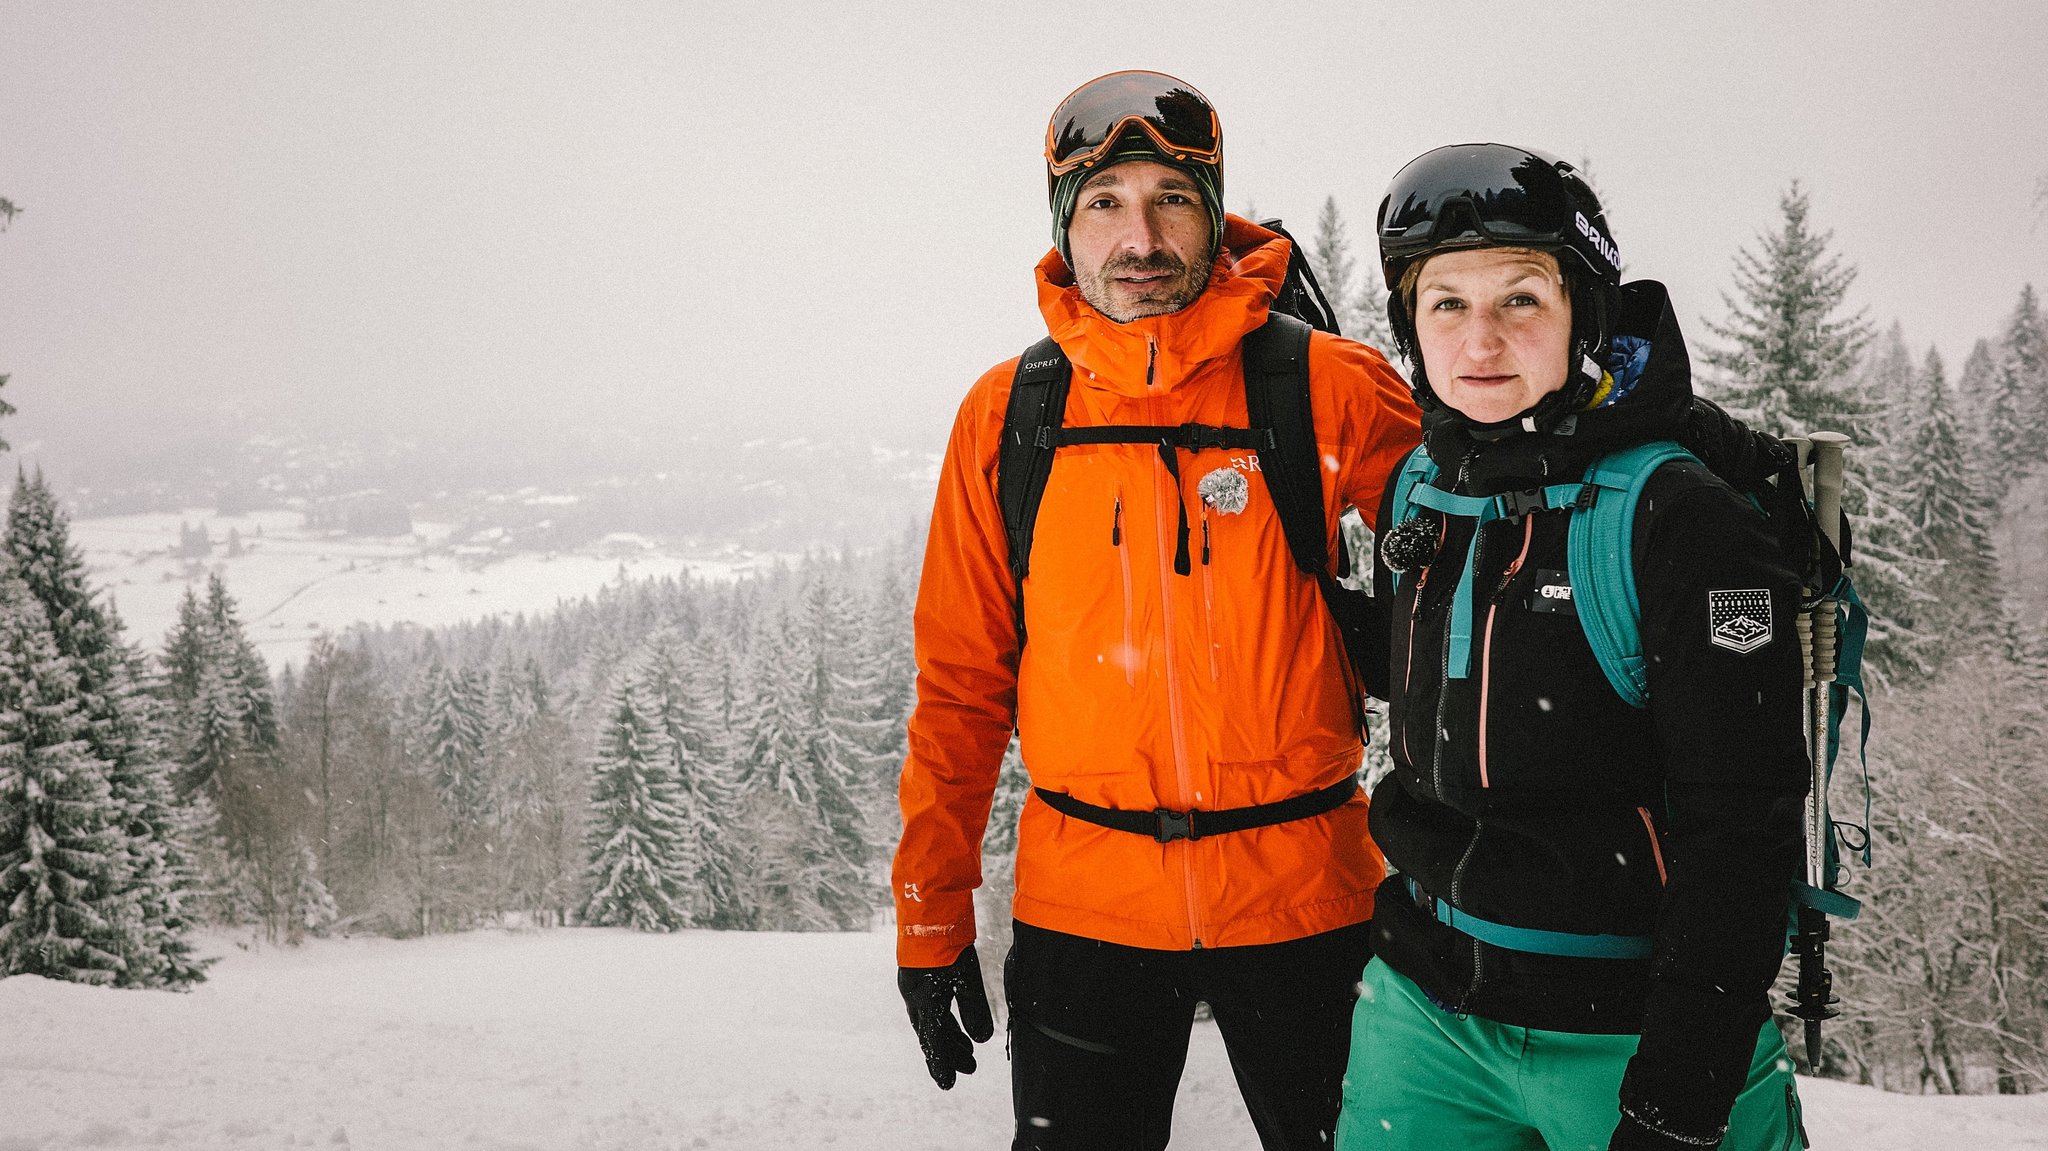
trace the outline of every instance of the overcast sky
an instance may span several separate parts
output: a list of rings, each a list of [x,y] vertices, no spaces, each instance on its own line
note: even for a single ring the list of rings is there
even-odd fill
[[[1667,280],[1697,345],[1701,316],[1720,317],[1733,252],[1775,221],[1777,197],[1797,177],[1860,276],[1853,300],[1958,363],[1975,337],[1994,333],[2025,281],[2048,289],[2048,231],[2035,190],[2048,171],[2048,5],[2025,3],[1290,4],[1188,3],[1162,5],[834,3],[88,3],[0,0],[0,193],[25,208],[0,239],[0,373],[10,373],[16,445],[73,443],[88,428],[110,450],[232,405],[375,426],[478,427],[545,437],[567,423],[662,431],[718,420],[746,435],[828,431],[936,448],[961,394],[977,372],[1040,336],[1029,271],[1049,243],[1040,152],[1048,112],[1076,84],[1116,67],[1155,67],[1192,81],[1222,110],[1231,210],[1253,203],[1306,231],[1324,195],[1335,195],[1363,255],[1380,191],[1405,160],[1443,142],[1495,139],[1591,160],[1632,275]]]

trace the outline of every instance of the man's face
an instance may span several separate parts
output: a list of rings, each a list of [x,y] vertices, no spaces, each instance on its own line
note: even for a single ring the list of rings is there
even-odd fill
[[[1117,322],[1178,311],[1194,301],[1207,285],[1212,261],[1210,216],[1195,182],[1179,169],[1152,161],[1133,160],[1118,163],[1091,177],[1081,188],[1068,229],[1068,246],[1078,287],[1087,301],[1100,313]]]

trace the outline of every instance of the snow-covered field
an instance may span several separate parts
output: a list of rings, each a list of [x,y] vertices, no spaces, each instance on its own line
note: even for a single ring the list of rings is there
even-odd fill
[[[480,544],[455,544],[446,525],[419,524],[411,537],[371,538],[307,529],[299,512],[276,510],[224,517],[200,508],[186,512],[81,519],[72,528],[95,580],[113,596],[131,639],[155,649],[172,623],[186,586],[202,586],[207,572],[218,571],[238,603],[241,621],[274,667],[302,661],[309,641],[323,630],[337,633],[358,622],[438,627],[469,619],[547,610],[560,599],[587,596],[624,573],[633,579],[689,573],[719,580],[774,563],[776,556],[735,553],[691,557],[624,534],[581,551],[561,553],[502,552]],[[181,526],[205,527],[214,544],[212,554],[193,561],[176,556]],[[231,529],[239,535],[244,552],[230,558],[226,542]]]
[[[1007,1146],[1007,1072],[1000,1041],[984,1046],[982,1071],[945,1094],[929,1085],[894,989],[890,935],[681,934],[659,937],[593,928],[517,933],[486,932],[413,941],[317,940],[300,949],[242,948],[216,938],[208,949],[226,952],[207,983],[191,994],[107,991],[22,977],[0,981],[0,1151],[51,1151],[71,1147],[205,1149],[319,1147],[424,1151],[759,1149],[827,1146],[894,1151]],[[1907,1098],[1829,1082],[1802,1082],[1815,1146],[1870,1151],[2048,1148],[2048,1098]],[[1199,1024],[1181,1096],[1174,1147],[1218,1150],[1256,1147],[1213,1027]]]

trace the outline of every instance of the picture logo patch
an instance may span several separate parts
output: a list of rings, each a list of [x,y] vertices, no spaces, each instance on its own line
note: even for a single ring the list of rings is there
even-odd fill
[[[1568,572],[1551,569],[1536,569],[1528,604],[1531,611],[1542,613],[1576,615],[1573,587],[1569,579]]]
[[[1767,589],[1745,589],[1741,590],[1712,590],[1707,593],[1710,621],[1710,639],[1713,644],[1740,654],[1749,652],[1768,644],[1772,638],[1770,593]]]

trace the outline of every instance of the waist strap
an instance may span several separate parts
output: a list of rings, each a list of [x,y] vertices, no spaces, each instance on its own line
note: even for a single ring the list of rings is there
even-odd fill
[[[1192,840],[1313,817],[1338,809],[1358,791],[1358,781],[1354,775],[1320,790],[1272,803],[1227,809],[1177,811],[1163,807],[1149,811],[1106,808],[1078,800],[1067,794],[1034,787],[1035,794],[1050,807],[1064,815],[1104,827],[1151,837],[1161,843],[1182,839]]]
[[[1616,959],[1645,959],[1651,957],[1654,941],[1650,936],[1590,935],[1514,927],[1479,918],[1425,892],[1415,880],[1404,877],[1405,887],[1418,906],[1432,913],[1438,921],[1470,937],[1503,949],[1562,957]]]

